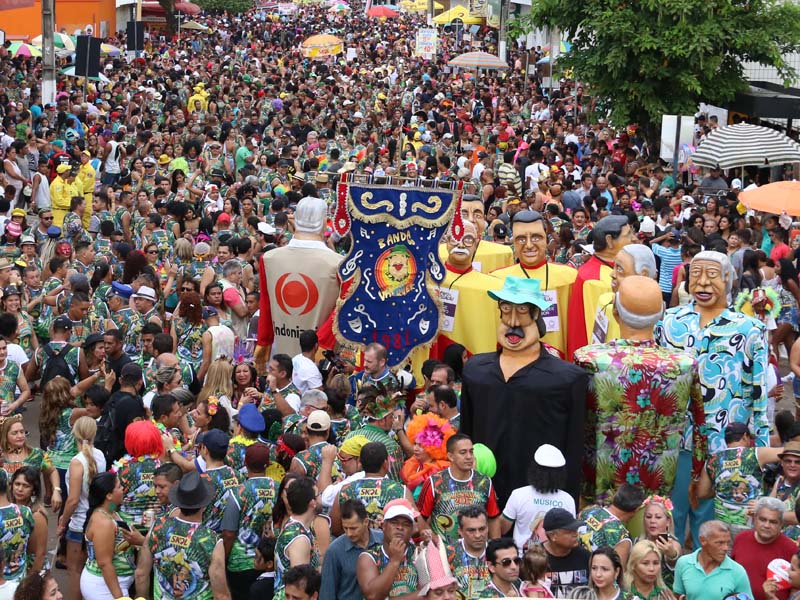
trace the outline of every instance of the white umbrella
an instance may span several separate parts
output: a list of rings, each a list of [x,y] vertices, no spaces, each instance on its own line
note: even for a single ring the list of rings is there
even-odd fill
[[[699,145],[691,159],[693,164],[707,168],[718,167],[722,169],[749,166],[779,165],[789,163],[800,162],[800,144],[777,130],[745,123],[741,123],[712,130]]]
[[[63,69],[59,72],[67,76],[74,77],[82,77],[75,74],[75,66],[71,66]],[[110,79],[101,73],[99,73],[97,77],[89,77],[90,80],[99,81],[103,83],[110,83]]]

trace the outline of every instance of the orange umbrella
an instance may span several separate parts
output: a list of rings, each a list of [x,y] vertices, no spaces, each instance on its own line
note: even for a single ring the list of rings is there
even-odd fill
[[[780,214],[785,213],[794,216],[800,216],[800,181],[781,181],[764,185],[754,189],[741,192],[738,198],[747,208],[773,214]]]
[[[385,6],[380,5],[378,6],[372,6],[367,12],[368,17],[376,17],[392,18],[400,16],[398,12],[389,8]]]

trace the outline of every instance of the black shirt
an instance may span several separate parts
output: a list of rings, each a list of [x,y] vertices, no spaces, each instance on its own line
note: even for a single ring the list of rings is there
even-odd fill
[[[588,569],[591,554],[582,546],[577,546],[569,555],[562,557],[557,557],[547,552],[549,568],[549,576],[551,583],[551,591],[556,598],[569,598],[573,589],[580,586],[585,586],[589,584]]]
[[[484,443],[493,451],[499,469],[493,479],[499,504],[503,506],[513,490],[528,484],[527,477],[528,466],[536,450],[543,444],[550,444],[560,449],[566,460],[568,491],[578,503],[583,452],[585,405],[589,375],[577,366],[550,355],[543,348],[540,357],[518,371],[506,382],[499,363],[499,353],[486,353],[473,356],[464,367],[462,383],[461,416],[461,431],[470,436],[474,443]]]
[[[110,356],[107,357],[108,366],[113,370],[116,376],[116,379],[111,391],[113,393],[118,391],[120,387],[121,369],[127,364],[134,361],[124,352],[116,360]]]

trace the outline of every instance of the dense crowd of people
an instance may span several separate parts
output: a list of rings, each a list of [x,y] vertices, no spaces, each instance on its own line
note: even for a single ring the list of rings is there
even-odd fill
[[[447,68],[448,60],[466,50],[497,51],[495,29],[441,30],[435,57],[415,56],[414,33],[425,21],[418,12],[387,19],[367,18],[361,6],[345,9],[314,4],[282,17],[257,8],[244,15],[200,17],[210,30],[166,38],[153,30],[134,59],[103,57],[101,82],[59,76],[55,102],[41,102],[42,60],[0,53],[0,310],[0,600],[159,598],[181,600],[451,598],[739,599],[782,600],[800,597],[800,511],[800,428],[793,411],[775,410],[786,394],[800,399],[800,284],[792,218],[751,212],[737,199],[741,190],[784,175],[750,170],[744,182],[714,169],[702,177],[658,162],[635,126],[611,127],[581,86],[563,79],[550,88],[525,71],[530,60],[512,43],[509,71],[466,71]],[[425,362],[389,369],[386,348],[376,342],[354,352],[311,329],[299,333],[299,352],[256,359],[264,297],[262,256],[279,247],[320,247],[344,257],[352,241],[332,228],[337,183],[344,173],[379,183],[461,182],[464,236],[445,240],[455,281],[473,270],[526,277],[545,264],[544,290],[562,278],[575,297],[588,269],[601,262],[613,282],[595,317],[584,302],[563,304],[547,324],[546,352],[594,373],[587,422],[587,463],[553,444],[540,444],[532,455],[482,441],[464,372],[477,347],[453,342]],[[640,356],[658,346],[692,350],[691,369],[704,387],[687,410],[652,407],[649,392],[634,396],[633,408],[616,409],[610,397],[636,383],[630,364],[598,363],[599,343],[625,337],[639,321],[626,315],[624,280],[632,275],[656,280],[659,311]],[[676,340],[720,284],[726,309],[710,329],[742,350],[738,366],[726,371],[712,346]],[[669,453],[653,452],[659,481],[621,470],[633,451],[615,442],[629,414],[661,410],[652,427],[633,426],[635,453],[663,435]],[[355,57],[304,58],[300,43],[319,32],[337,34]],[[499,319],[516,336],[543,316],[544,305],[517,310],[500,297]],[[468,315],[493,349],[496,306]],[[511,470],[526,474],[524,485],[495,487],[494,478]],[[697,143],[719,123],[700,114],[694,129]],[[38,410],[39,442],[24,426],[26,410]],[[780,357],[789,360],[790,375],[779,376]],[[470,414],[461,416],[462,398],[470,396]],[[746,392],[732,392],[748,376]],[[124,46],[124,35],[105,40]]]

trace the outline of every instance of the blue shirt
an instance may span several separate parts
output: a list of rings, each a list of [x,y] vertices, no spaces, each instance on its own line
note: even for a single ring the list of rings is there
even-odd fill
[[[701,549],[690,554],[680,557],[676,563],[673,590],[677,595],[686,594],[686,600],[700,600],[721,599],[733,594],[740,593],[752,594],[750,583],[745,569],[739,564],[727,556],[719,566],[707,574],[698,562],[698,555]]]
[[[661,259],[658,281],[660,287],[663,292],[668,294],[672,292],[672,275],[675,267],[681,264],[681,251],[679,248],[667,247],[656,244],[651,247],[653,254]]]
[[[686,305],[668,309],[655,328],[655,340],[663,347],[693,352],[697,358],[708,435],[709,453],[713,454],[727,448],[724,439],[724,429],[731,422],[751,423],[757,446],[769,446],[769,425],[767,417],[766,372],[768,356],[765,344],[765,326],[754,318],[726,309],[703,328],[700,327],[700,314],[694,309],[696,304],[692,301]],[[690,440],[690,430],[687,424],[684,440]]]
[[[366,550],[383,543],[383,532],[370,529],[368,548],[357,547],[345,534],[340,536],[330,544],[324,558],[322,569],[322,578],[325,583],[321,588],[319,594],[319,600],[363,600],[363,594],[359,586],[356,573],[358,558]]]

